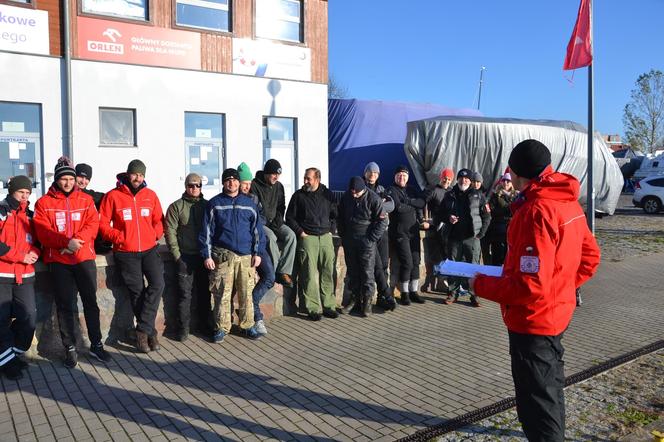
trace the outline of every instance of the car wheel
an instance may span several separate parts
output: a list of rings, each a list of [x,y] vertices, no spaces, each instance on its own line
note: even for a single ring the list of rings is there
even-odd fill
[[[644,212],[650,214],[654,214],[658,213],[661,209],[662,205],[659,199],[655,197],[645,197],[642,203]]]

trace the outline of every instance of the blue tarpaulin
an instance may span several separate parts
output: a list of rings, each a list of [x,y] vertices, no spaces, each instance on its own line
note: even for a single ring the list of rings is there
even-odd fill
[[[350,177],[357,175],[362,175],[365,165],[374,160],[381,169],[380,183],[386,186],[392,185],[393,171],[399,164],[408,165],[404,150],[408,122],[439,116],[482,116],[479,111],[471,109],[456,109],[434,104],[425,104],[345,99],[329,99],[328,104],[328,120],[329,184],[331,190],[346,190]]]

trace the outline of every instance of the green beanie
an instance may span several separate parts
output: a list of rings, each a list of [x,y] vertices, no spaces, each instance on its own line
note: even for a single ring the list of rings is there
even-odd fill
[[[254,178],[249,167],[246,163],[242,162],[237,168],[238,173],[240,178],[239,181],[250,181]]]
[[[144,163],[142,161],[138,159],[134,159],[128,164],[127,171],[128,174],[135,173],[145,175],[146,171],[146,167]]]

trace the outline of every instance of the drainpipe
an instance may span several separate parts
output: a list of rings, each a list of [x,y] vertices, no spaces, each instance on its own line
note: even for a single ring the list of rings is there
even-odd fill
[[[63,32],[64,60],[64,78],[62,95],[64,99],[63,120],[63,141],[62,150],[63,154],[73,160],[72,155],[73,151],[72,116],[71,76],[71,56],[70,5],[69,0],[63,0],[63,16],[64,28]]]

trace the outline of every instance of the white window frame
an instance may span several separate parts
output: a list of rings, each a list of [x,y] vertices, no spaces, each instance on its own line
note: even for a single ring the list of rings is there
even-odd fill
[[[232,21],[230,16],[231,12],[231,8],[229,7],[231,0],[225,5],[204,0],[176,0],[175,11],[175,22],[176,26],[189,28],[206,30],[218,32],[231,32]],[[180,4],[184,4],[208,9],[212,9],[226,11],[228,15],[228,26],[226,29],[192,25],[193,24],[181,23],[178,21],[177,6]]]
[[[136,109],[107,107],[99,107],[99,145],[102,147],[137,147],[137,138]],[[131,114],[131,130],[132,138],[128,143],[116,142],[104,142],[103,137],[103,123],[102,114],[107,111],[114,112],[126,112]]]

